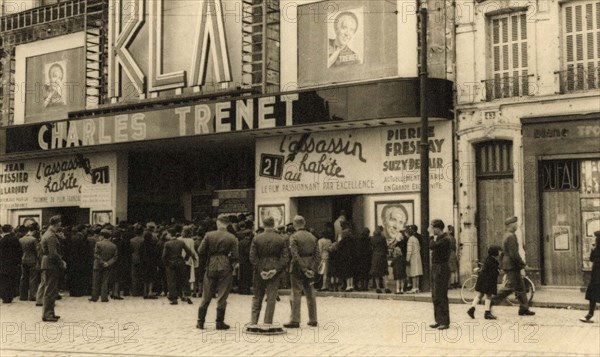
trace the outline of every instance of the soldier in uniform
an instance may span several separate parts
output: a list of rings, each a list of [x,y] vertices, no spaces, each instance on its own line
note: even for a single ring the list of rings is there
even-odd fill
[[[39,282],[39,270],[37,266],[37,246],[39,243],[39,225],[34,222],[29,226],[28,233],[19,239],[23,252],[22,259],[22,272],[20,282],[20,300],[25,301],[36,301],[35,293],[36,294]]]
[[[4,304],[5,303],[11,303],[13,299],[18,293],[19,280],[21,269],[22,248],[17,237],[13,232],[12,226],[8,225],[4,225],[2,228],[2,232],[0,235],[0,296]]]
[[[525,290],[525,285],[522,272],[526,265],[519,252],[519,246],[517,238],[515,234],[518,224],[518,218],[513,216],[505,220],[506,231],[502,243],[502,253],[500,261],[501,269],[505,271],[507,283],[506,287],[500,291],[492,301],[493,304],[501,301],[515,291],[520,304],[518,314],[521,316],[531,316],[536,314],[529,309],[529,305]]]
[[[140,270],[140,247],[143,241],[144,241],[143,236],[144,231],[142,226],[139,223],[134,225],[134,232],[135,236],[130,240],[131,258],[131,296],[138,296],[142,295],[141,290],[142,281],[141,277],[143,274]]]
[[[42,251],[41,268],[42,274],[45,285],[43,295],[43,313],[42,320],[48,322],[56,322],[60,317],[55,315],[54,309],[55,305],[55,301],[58,295],[58,288],[60,271],[66,268],[66,263],[63,258],[59,253],[59,239],[56,231],[61,227],[61,216],[52,216],[49,221],[50,225],[42,237],[41,242],[41,253]]]
[[[273,323],[273,319],[280,278],[288,262],[288,253],[287,242],[281,235],[276,232],[274,218],[269,216],[263,220],[263,226],[265,231],[255,237],[251,244],[249,257],[250,261],[254,267],[254,295],[252,303],[252,307],[251,324],[257,325],[262,305],[262,301],[266,292],[267,298],[267,304],[264,319],[264,323],[269,325]]]
[[[238,241],[236,237],[227,231],[227,226],[230,224],[228,216],[222,215],[217,218],[217,231],[212,231],[207,233],[200,246],[198,251],[201,265],[206,266],[206,270],[203,285],[203,299],[198,311],[198,315],[197,328],[204,329],[204,325],[208,307],[216,291],[218,300],[217,307],[216,329],[221,330],[227,330],[230,326],[224,323],[225,314],[227,303],[227,299],[232,286],[232,282],[233,278],[232,273],[234,266],[238,264],[239,255],[238,248]]]
[[[96,244],[94,249],[93,282],[92,296],[89,300],[93,302],[97,302],[99,294],[101,297],[101,302],[108,302],[108,286],[110,271],[117,260],[118,254],[116,245],[110,241],[111,231],[107,229],[102,229],[100,233],[101,238]]]
[[[292,292],[291,295],[291,321],[283,326],[287,328],[299,328],[300,324],[301,300],[302,291],[306,297],[309,315],[309,320],[308,325],[313,327],[318,325],[315,292],[311,283],[317,273],[320,261],[320,255],[316,237],[305,229],[305,218],[299,215],[293,218],[293,224],[296,232],[291,235],[289,241],[289,246],[291,258],[291,271],[290,276]]]

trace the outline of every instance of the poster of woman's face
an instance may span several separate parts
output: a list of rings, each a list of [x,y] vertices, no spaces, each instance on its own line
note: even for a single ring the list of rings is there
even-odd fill
[[[402,236],[402,232],[406,226],[414,224],[414,201],[384,201],[375,203],[376,225],[383,227],[383,234],[388,242],[400,240]]]
[[[275,228],[285,225],[285,205],[281,204],[279,205],[259,205],[258,207],[259,219],[258,226],[263,226],[262,221],[267,217],[273,217],[275,224]]]
[[[327,68],[329,68],[363,63],[364,43],[364,24],[363,17],[364,9],[361,7],[331,13],[328,17],[328,55]]]
[[[44,76],[45,80],[44,89],[44,108],[59,105],[66,105],[66,99],[65,84],[67,81],[67,61],[65,60],[44,64]]]
[[[95,224],[103,225],[108,223],[112,223],[112,211],[95,211],[93,212],[92,213],[92,225],[97,225]]]

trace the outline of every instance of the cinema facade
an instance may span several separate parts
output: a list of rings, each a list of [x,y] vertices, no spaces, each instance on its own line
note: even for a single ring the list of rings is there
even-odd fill
[[[220,213],[256,213],[258,220],[267,214],[281,216],[279,224],[288,223],[295,214],[304,214],[312,227],[321,228],[344,208],[357,229],[381,224],[381,211],[387,204],[402,204],[408,213],[407,224],[420,222],[420,124],[416,9],[412,1],[196,1],[178,1],[176,6],[167,1],[123,0],[105,9],[108,21],[106,62],[94,69],[91,62],[89,33],[80,31],[14,46],[15,82],[24,84],[13,92],[14,117],[0,132],[0,221],[18,224],[29,218],[46,223],[51,215],[62,214],[67,224],[199,218]],[[431,216],[454,222],[454,159],[452,79],[448,77],[452,54],[431,50],[428,101],[430,153]],[[334,60],[335,18],[342,13],[352,13],[358,25],[348,45],[352,52]],[[453,25],[445,20],[431,23],[430,46],[452,48],[452,37],[445,34]],[[96,75],[100,87],[95,95],[89,79]]]

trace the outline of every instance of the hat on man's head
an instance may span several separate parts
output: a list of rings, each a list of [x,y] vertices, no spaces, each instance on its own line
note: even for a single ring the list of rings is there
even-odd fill
[[[510,225],[508,224],[516,223],[518,220],[519,219],[515,216],[513,216],[508,218],[504,221],[505,225]]]
[[[596,238],[600,238],[600,231],[595,231],[594,234]]]
[[[50,225],[55,225],[61,222],[61,217],[60,215],[56,215],[52,217],[51,217],[49,221]]]
[[[222,214],[217,217],[217,221],[221,222],[222,224],[229,225],[231,222],[229,216],[225,214]]]
[[[445,227],[445,225],[443,221],[439,219],[434,219],[431,224],[431,225],[433,228],[437,228],[443,230]]]
[[[99,234],[106,238],[109,238],[112,234],[113,233],[109,230],[107,229],[103,229],[99,232],[101,233]]]

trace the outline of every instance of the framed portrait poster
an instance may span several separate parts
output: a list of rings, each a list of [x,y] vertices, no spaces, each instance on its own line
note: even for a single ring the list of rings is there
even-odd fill
[[[272,205],[258,205],[258,226],[263,226],[262,221],[267,217],[273,217],[275,222],[275,228],[285,225],[285,204],[274,204]]]
[[[33,223],[40,223],[40,216],[38,215],[19,215],[18,218],[18,225],[21,226],[28,226],[32,224]]]
[[[108,223],[112,224],[112,211],[108,210],[106,211],[92,211],[91,218],[91,224],[93,225],[100,224],[98,225],[103,225]]]
[[[400,201],[383,201],[375,202],[375,218],[376,226],[383,226],[383,234],[387,241],[390,242],[400,238],[402,229],[403,231],[407,225],[414,225],[414,201],[410,200],[404,200]]]

